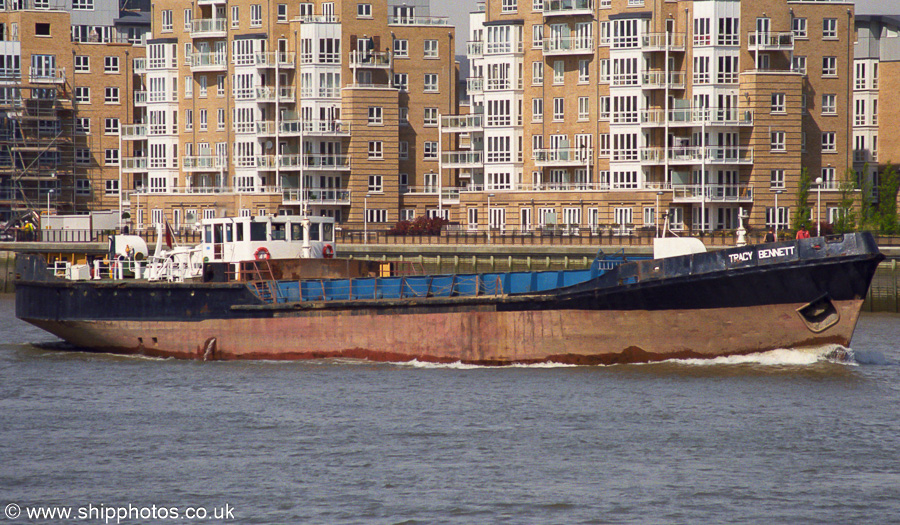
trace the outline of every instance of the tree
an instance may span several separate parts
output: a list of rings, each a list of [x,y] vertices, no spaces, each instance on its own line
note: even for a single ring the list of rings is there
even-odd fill
[[[856,227],[856,213],[854,209],[856,184],[854,180],[854,174],[852,170],[848,168],[846,176],[846,180],[842,181],[839,187],[841,198],[839,205],[839,212],[833,225],[833,229],[835,233],[846,233],[854,231]]]
[[[900,229],[898,224],[897,209],[897,196],[900,189],[900,175],[894,166],[890,164],[881,176],[879,187],[879,200],[876,213],[877,217],[878,229],[881,233],[888,234],[896,234]]]
[[[794,224],[796,228],[810,228],[811,208],[808,202],[811,184],[811,179],[807,168],[803,167],[801,171],[797,196],[797,205],[794,220]]]
[[[873,200],[873,194],[872,181],[869,176],[869,165],[865,164],[857,182],[860,190],[860,200],[859,223],[860,229],[874,229],[873,222],[875,211],[875,206]]]

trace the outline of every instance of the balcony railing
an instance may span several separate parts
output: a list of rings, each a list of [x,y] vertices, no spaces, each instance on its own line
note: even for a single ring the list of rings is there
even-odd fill
[[[467,41],[467,56],[475,58],[480,57],[483,55],[484,46],[482,41]]]
[[[752,164],[754,160],[754,148],[731,146],[711,146],[703,147],[691,146],[677,147],[667,148],[640,148],[640,161],[649,164],[662,164],[667,161],[671,164],[698,164],[702,163],[713,164]]]
[[[484,81],[482,77],[470,77],[466,79],[467,83],[467,91],[469,95],[482,93],[484,88]]]
[[[281,169],[298,169],[303,168],[313,170],[321,170],[326,171],[337,170],[342,171],[350,168],[350,159],[349,155],[338,154],[334,155],[320,154],[285,154],[277,156],[276,161]]]
[[[121,126],[121,131],[120,135],[122,140],[143,140],[147,138],[148,134],[148,128],[147,124],[125,124]]]
[[[258,102],[276,102],[276,91],[277,93],[277,101],[290,103],[296,101],[295,97],[296,89],[295,87],[282,86],[277,89],[273,87],[260,86],[256,88],[256,98]]]
[[[121,169],[125,172],[130,172],[147,171],[148,167],[148,159],[145,155],[140,157],[123,157],[121,160]]]
[[[446,26],[450,25],[448,17],[430,17],[402,16],[388,16],[388,25],[421,26]]]
[[[391,68],[392,56],[390,52],[360,51],[351,51],[349,58],[351,67],[367,68],[386,69]]]
[[[782,50],[792,50],[794,47],[794,36],[792,32],[754,32],[748,32],[748,46],[750,51],[761,50],[775,51]]]
[[[534,149],[532,157],[537,166],[574,166],[590,164],[593,153],[592,148],[582,147],[568,147],[564,148],[556,148]]]
[[[544,16],[579,15],[588,15],[592,14],[594,7],[594,0],[545,0],[543,6],[543,12]]]
[[[148,100],[148,91],[134,91],[134,105],[139,106],[146,105]]]
[[[31,67],[29,70],[29,79],[31,83],[38,83],[42,84],[47,83],[52,84],[65,83],[66,77],[65,68],[49,68]]]
[[[730,185],[710,184],[704,186],[693,184],[689,185],[673,184],[673,202],[742,202],[746,203],[753,202],[753,188],[746,184],[734,184]]]
[[[138,58],[133,58],[133,69],[135,74],[142,74],[146,73],[147,67],[147,61],[145,57]]]
[[[483,165],[483,153],[479,151],[460,152],[456,151],[449,151],[447,152],[442,152],[442,164],[444,168],[464,168],[479,167]]]
[[[300,204],[304,202],[311,206],[322,205],[350,205],[350,190],[344,189],[318,188],[306,188],[303,190],[293,188],[282,190],[284,204]]]
[[[483,129],[483,114],[458,115],[442,116],[442,128],[444,132],[451,133],[469,132],[474,131],[479,131]]]
[[[641,45],[643,51],[663,51],[667,49],[670,51],[685,51],[685,33],[649,33],[642,35]]]
[[[543,42],[543,50],[545,54],[550,55],[580,54],[593,53],[593,38],[582,36],[571,36],[569,37],[555,37],[545,38]]]
[[[187,58],[192,71],[209,70],[223,70],[227,68],[227,59],[224,53],[209,52],[205,53],[193,53]]]
[[[259,52],[253,54],[253,61],[256,66],[260,68],[273,68],[277,66],[280,68],[293,68],[295,65],[295,53],[291,52]]]
[[[705,108],[696,109],[690,108],[668,110],[668,115],[665,110],[659,109],[645,110],[641,112],[641,123],[647,125],[663,125],[667,123],[671,125],[696,126],[704,125],[721,126],[744,126],[753,125],[753,110],[733,109]]]
[[[642,87],[645,89],[663,89],[667,87],[671,89],[684,89],[685,85],[685,73],[676,71],[668,73],[668,81],[665,71],[647,71],[642,74]]]
[[[226,169],[228,165],[227,158],[214,155],[205,155],[201,156],[187,156],[183,157],[183,169],[186,171],[212,171]]]
[[[222,18],[217,18],[213,19],[195,19],[191,21],[191,36],[195,38],[226,36],[226,19]]]

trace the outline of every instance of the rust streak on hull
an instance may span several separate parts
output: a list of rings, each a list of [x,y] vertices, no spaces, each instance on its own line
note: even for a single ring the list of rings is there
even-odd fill
[[[578,364],[603,364],[645,362],[675,358],[708,357],[751,353],[781,348],[807,347],[834,344],[848,346],[859,316],[863,299],[834,301],[841,320],[821,333],[812,333],[796,311],[803,303],[691,310],[625,311],[554,310],[501,312],[490,309],[469,312],[433,313],[393,316],[374,310],[361,310],[341,315],[318,311],[289,312],[276,317],[186,322],[164,321],[61,321],[27,320],[77,346],[116,353],[178,358],[231,360],[246,359],[296,360],[344,357],[393,362],[414,360],[433,362],[459,362],[484,365],[551,362]]]

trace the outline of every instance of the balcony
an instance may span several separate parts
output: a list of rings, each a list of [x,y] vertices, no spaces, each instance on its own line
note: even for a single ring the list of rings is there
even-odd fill
[[[64,84],[66,80],[65,68],[55,68],[31,67],[29,70],[29,81],[34,84]]]
[[[792,32],[748,32],[748,51],[789,51],[794,49],[794,36]]]
[[[685,43],[686,39],[684,33],[649,33],[643,35],[641,42],[642,51],[649,52],[670,50],[669,51],[681,52],[685,50]]]
[[[552,16],[567,16],[592,15],[594,8],[594,0],[545,0],[543,6],[543,14],[545,17]]]
[[[448,17],[435,17],[397,16],[388,16],[388,25],[411,26],[448,26],[450,25]]]
[[[593,153],[591,148],[583,147],[575,148],[567,147],[565,148],[557,148],[537,149],[533,151],[532,157],[536,166],[552,166],[556,167],[569,166],[584,166],[590,164]]]
[[[446,133],[460,133],[477,132],[483,130],[483,114],[470,114],[458,116],[454,115],[448,116],[442,116],[441,121],[442,131]]]
[[[208,53],[193,53],[188,56],[188,63],[190,66],[192,72],[205,71],[210,71],[227,70],[227,60],[224,53]]]
[[[145,140],[148,136],[148,128],[147,124],[126,124],[121,126],[120,136],[123,141],[130,140]]]
[[[642,86],[643,89],[665,89],[665,88],[681,90],[685,88],[685,74],[682,72],[668,72],[668,82],[665,71],[647,71],[641,74]]]
[[[467,93],[470,95],[483,93],[484,82],[482,77],[470,77],[466,79],[467,85]]]
[[[689,185],[677,184],[673,184],[673,202],[678,203],[697,203],[701,202],[710,203],[753,203],[753,188],[746,184],[737,184],[727,185],[709,184],[705,186],[693,184]]]
[[[684,147],[658,148],[640,148],[640,161],[645,164],[684,164],[688,165],[703,164],[741,165],[754,163],[754,148],[731,146],[710,146],[704,147],[686,146]]]
[[[456,151],[442,152],[442,164],[443,168],[470,168],[481,167],[483,164],[483,153],[480,151],[460,152]]]
[[[127,173],[144,172],[148,170],[148,158],[144,155],[139,157],[123,157],[121,160],[121,167],[122,171]]]
[[[515,82],[509,78],[490,78],[487,80],[486,91],[495,91],[518,90],[523,89],[523,84],[521,79]]]
[[[279,167],[284,170],[303,169],[322,171],[345,171],[350,169],[350,159],[349,155],[337,154],[332,155],[324,154],[284,154],[277,156],[276,161]]]
[[[263,52],[253,54],[253,63],[259,68],[276,68],[293,69],[295,66],[295,53],[291,52]]]
[[[392,57],[390,52],[360,51],[351,51],[349,57],[349,64],[351,68],[391,69],[392,61]]]
[[[689,108],[668,110],[668,119],[666,119],[666,111],[661,109],[645,110],[641,112],[641,124],[647,126],[661,126],[665,125],[691,127],[706,125],[707,126],[753,126],[753,112],[750,110],[706,108],[695,109]]]
[[[146,106],[148,99],[148,91],[134,91],[134,102],[135,106]]]
[[[133,58],[133,68],[134,74],[145,74],[147,70],[147,60],[143,56],[139,58]]]
[[[225,37],[227,34],[226,19],[222,18],[217,18],[213,19],[195,19],[191,21],[191,38],[214,38]]]
[[[324,205],[350,205],[350,190],[344,189],[318,188],[307,188],[302,191],[295,188],[293,189],[284,189],[282,193],[284,202],[283,203],[287,205],[296,204],[301,204],[305,201],[309,206]]]
[[[272,103],[276,102],[285,103],[296,103],[296,88],[284,86],[277,89],[273,87],[264,87],[256,87],[256,100],[260,103]]]
[[[544,55],[550,55],[554,56],[565,55],[592,54],[594,50],[593,45],[593,38],[581,36],[545,38],[543,42],[543,49]]]
[[[483,52],[484,46],[482,41],[467,41],[467,56],[470,58],[479,58],[483,56]]]
[[[183,167],[184,171],[217,171],[227,169],[227,158],[214,155],[203,155],[201,156],[187,156],[183,157]]]

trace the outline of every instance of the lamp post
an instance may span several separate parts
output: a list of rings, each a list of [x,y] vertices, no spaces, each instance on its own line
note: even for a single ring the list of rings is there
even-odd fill
[[[821,235],[821,213],[820,209],[821,203],[821,190],[823,182],[823,178],[819,176],[816,180],[817,188],[817,237]]]
[[[368,225],[367,209],[367,205],[368,193],[364,197],[364,244],[368,244],[367,223]]]
[[[778,204],[778,196],[785,191],[783,190],[779,189],[774,191],[775,198],[774,213],[773,222],[774,222],[776,233],[780,228],[780,216]]]
[[[663,193],[663,191],[657,191],[656,200],[656,212],[655,210],[654,220],[656,232],[656,237],[659,238],[659,223],[658,225],[659,201],[660,197]]]
[[[54,192],[54,189],[49,189],[48,193],[47,194],[47,214],[49,218],[50,212],[50,202],[51,196]]]
[[[488,243],[492,243],[491,236],[491,210],[490,201],[492,196],[493,198],[495,194],[489,193],[487,197],[487,218],[486,216],[487,224],[487,239]]]

